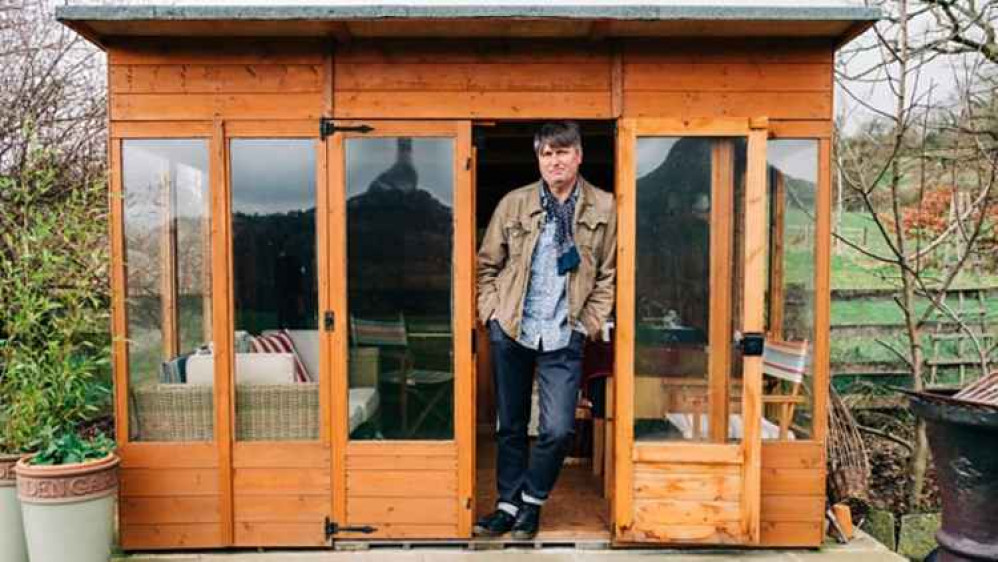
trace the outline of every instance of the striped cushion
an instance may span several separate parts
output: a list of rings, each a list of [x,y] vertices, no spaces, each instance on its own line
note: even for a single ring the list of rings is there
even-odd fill
[[[766,340],[763,356],[763,371],[765,375],[770,376],[797,383],[801,383],[807,371],[808,361],[808,342],[791,342]]]
[[[285,329],[272,334],[251,337],[250,347],[250,351],[254,353],[289,353],[293,356],[295,364],[295,382],[316,382],[311,377],[301,360],[290,336]]]
[[[404,321],[401,317],[397,320],[388,321],[370,320],[355,317],[351,317],[351,328],[353,336],[353,346],[398,346],[403,347],[408,345],[406,329]]]

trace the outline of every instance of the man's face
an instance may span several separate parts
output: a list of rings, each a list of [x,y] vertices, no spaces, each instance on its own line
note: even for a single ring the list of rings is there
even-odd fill
[[[539,169],[544,180],[550,187],[560,188],[566,185],[574,184],[582,158],[581,150],[576,146],[564,147],[555,147],[545,144],[538,153]]]

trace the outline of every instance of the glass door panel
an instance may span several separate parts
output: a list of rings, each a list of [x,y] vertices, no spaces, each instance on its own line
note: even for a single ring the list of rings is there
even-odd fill
[[[201,139],[127,139],[122,143],[124,203],[124,237],[127,295],[128,365],[130,402],[129,441],[211,441],[214,435],[214,408],[211,387],[188,384],[189,380],[212,372],[211,327],[210,213],[208,171],[208,141]]]
[[[310,441],[319,439],[320,429],[319,314],[316,251],[316,164],[315,141],[311,139],[248,139],[232,139],[229,144],[232,200],[232,278],[234,298],[235,359],[234,368],[235,394],[235,440],[240,441]]]
[[[733,309],[736,304],[738,229],[736,199],[745,178],[746,139],[734,138],[647,136],[636,139],[636,251],[634,337],[634,440],[641,441],[720,441],[739,435],[727,417],[730,386],[738,366],[733,351]]]
[[[355,440],[449,440],[454,438],[454,376],[455,372],[453,327],[454,169],[454,139],[445,137],[386,136],[367,138],[349,137],[344,140],[345,150],[348,327],[349,349],[349,436]]]

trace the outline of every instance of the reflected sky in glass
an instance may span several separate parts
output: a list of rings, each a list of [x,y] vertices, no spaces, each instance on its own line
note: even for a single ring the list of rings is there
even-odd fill
[[[316,184],[314,139],[235,139],[230,141],[231,173],[231,184],[239,186],[238,197],[233,197],[233,212],[254,215],[277,214],[314,209]]]
[[[347,195],[348,199],[367,191],[373,183],[379,183],[386,173],[391,174],[391,168],[406,160],[404,156],[400,159],[400,149],[407,141],[411,143],[411,163],[417,175],[416,188],[430,193],[439,201],[449,207],[453,206],[453,141],[449,138],[410,138],[388,137],[384,138],[358,138],[348,139],[346,143]]]

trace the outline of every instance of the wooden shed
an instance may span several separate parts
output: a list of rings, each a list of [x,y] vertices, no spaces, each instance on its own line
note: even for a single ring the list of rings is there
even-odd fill
[[[487,342],[475,319],[475,251],[494,208],[503,193],[538,177],[531,135],[547,119],[577,119],[584,136],[583,176],[616,196],[619,237],[616,319],[589,348],[585,400],[580,402],[576,450],[544,512],[540,542],[658,545],[818,546],[823,536],[829,371],[830,178],[834,52],[876,20],[879,12],[843,1],[696,2],[548,2],[539,3],[408,2],[386,7],[343,2],[319,6],[61,6],[57,18],[107,52],[116,432],[121,455],[120,542],[125,550],[282,546],[323,547],[337,541],[470,541],[472,521],[493,502],[494,411]]]

